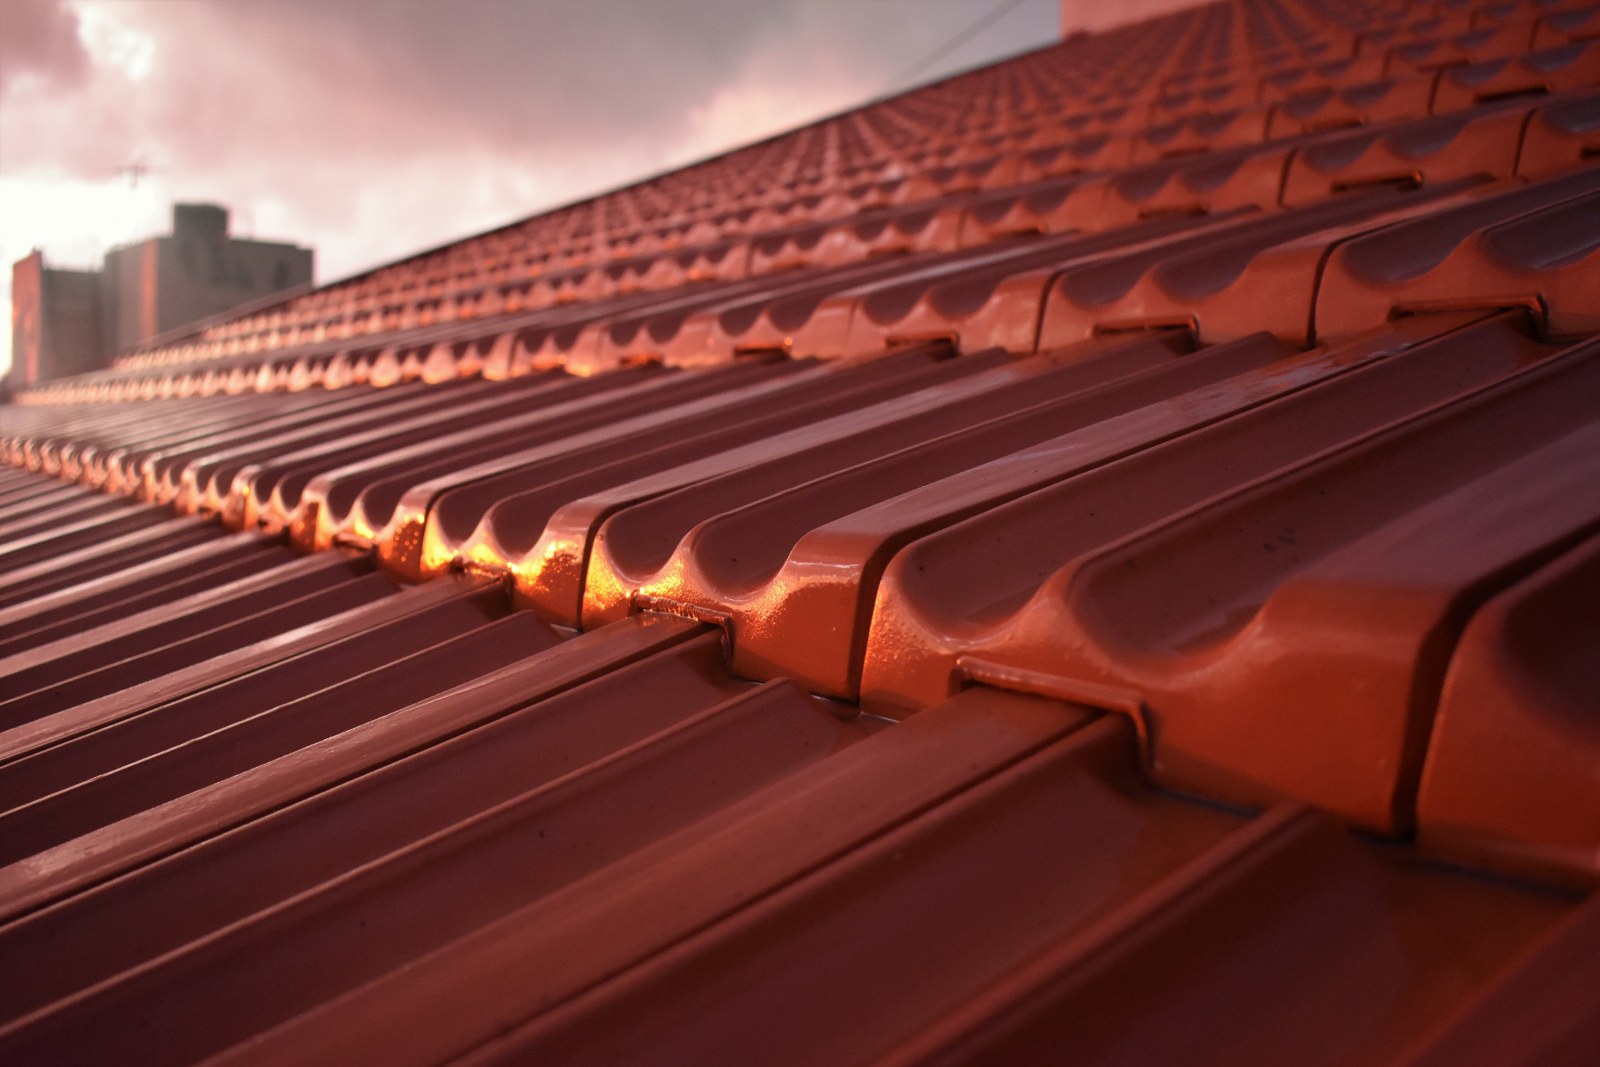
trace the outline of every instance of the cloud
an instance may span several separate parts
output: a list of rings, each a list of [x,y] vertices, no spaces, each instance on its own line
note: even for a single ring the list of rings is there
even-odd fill
[[[679,165],[833,112],[892,88],[888,80],[950,39],[993,0],[457,0],[280,0],[207,4],[184,0],[0,0],[3,94],[0,98],[0,198],[17,204],[0,225],[0,262],[7,266],[37,243],[77,264],[92,250],[165,229],[168,200],[207,199],[232,206],[236,233],[315,245],[319,280],[329,280]],[[1050,42],[1059,32],[1058,0],[1030,0],[956,51],[926,77]],[[123,170],[137,161],[151,168],[135,191]],[[75,195],[94,210],[62,209]],[[0,338],[0,367],[10,347]]]
[[[16,84],[29,80],[51,86],[71,86],[80,83],[89,70],[89,59],[79,38],[77,13],[61,0],[8,0],[0,10],[0,101]]]

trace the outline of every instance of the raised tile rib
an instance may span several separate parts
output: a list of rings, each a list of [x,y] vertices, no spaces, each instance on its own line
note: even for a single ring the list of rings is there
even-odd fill
[[[739,614],[732,605],[773,578],[786,552],[804,533],[830,518],[1049,437],[1083,409],[1083,395],[1180,360],[1187,347],[1175,336],[1169,344],[1123,342],[1050,358],[1033,358],[865,410],[853,425],[825,424],[771,442],[764,456],[742,455],[721,470],[683,469],[651,487],[659,496],[626,486],[607,495],[605,502],[579,501],[564,512],[586,511],[597,517],[586,534],[583,623],[590,627],[627,614],[635,605],[669,600]],[[754,504],[763,516],[734,536],[711,535],[703,544],[700,527]],[[813,508],[780,514],[761,503],[800,486],[825,489],[826,511],[818,494],[805,494]],[[725,546],[738,555],[723,556],[715,545]]]
[[[526,468],[553,462],[567,454],[613,442],[619,437],[666,433],[681,420],[716,411],[739,399],[768,394],[780,388],[785,378],[805,370],[793,364],[743,363],[667,382],[661,387],[628,397],[619,418],[605,418],[610,412],[597,408],[602,418],[588,427],[547,443],[483,461],[409,486],[395,505],[387,522],[376,528],[372,537],[380,563],[401,576],[414,579],[446,567],[454,556],[450,549],[426,568],[423,553],[425,536],[447,540],[450,546],[470,535],[485,510],[506,495],[502,487],[515,484]]]
[[[468,1059],[475,1063],[527,1061],[582,1063],[756,1059],[775,1064],[871,1062],[943,1022],[949,1011],[1007,978],[1034,954],[1039,943],[1097,927],[1130,896],[1161,882],[1240,831],[1246,819],[1151,792],[1139,781],[1135,745],[1125,723],[1104,719],[1080,729],[903,825],[504,1036],[493,1036]],[[893,997],[863,992],[895,989]]]
[[[1588,534],[1600,518],[1579,487],[1594,480],[1594,347],[1586,344],[1431,412],[1295,466],[1088,555],[1049,579],[1000,643],[973,655],[1004,664],[1032,665],[1024,650],[1042,650],[1053,674],[1134,693],[1150,723],[1155,775],[1162,781],[1255,803],[1281,794],[1302,797],[1357,823],[1391,831],[1409,827],[1415,782],[1451,645],[1470,611],[1500,585]]]
[[[1338,337],[1392,315],[1453,308],[1527,307],[1540,318],[1544,329],[1557,334],[1584,334],[1600,326],[1600,171],[1589,168],[1525,185],[1490,188],[1434,213],[1418,216],[1350,241],[1335,249],[1324,270],[1315,308],[1315,328],[1318,337]]]
[[[422,441],[390,448],[372,457],[330,467],[317,463],[318,472],[307,480],[286,524],[290,542],[302,550],[330,548],[361,507],[367,526],[360,532],[370,540],[373,521],[382,526],[399,493],[415,482],[570,432],[578,412],[602,410],[625,400],[629,387],[657,388],[661,385],[653,368],[636,368],[610,375],[560,381],[518,405],[513,414]],[[397,479],[404,483],[386,496],[378,486]]]
[[[265,637],[135,684],[117,689],[115,674],[102,679],[109,691],[88,701],[48,711],[0,732],[0,759],[5,759],[54,744],[182,696],[194,693],[322,645],[419,609],[431,603],[461,596],[460,590],[448,582],[421,589],[400,592],[330,613],[280,632],[271,623],[285,619],[285,613],[257,615],[246,628],[223,629],[229,640],[266,631]],[[204,640],[168,646],[168,655],[183,650],[206,652]],[[356,593],[383,590],[383,584],[361,580]],[[336,588],[331,591],[336,598],[347,593]],[[286,615],[291,619],[299,613],[296,608]],[[336,583],[349,584],[334,573]],[[117,628],[109,627],[113,640]]]
[[[0,661],[0,676],[6,679],[10,697],[0,702],[0,721],[7,729],[168,674],[394,593],[394,582],[372,571],[370,563],[325,556],[291,563],[252,578],[239,579],[211,593],[202,593],[143,611],[132,619],[112,621],[85,633],[76,633]]]
[[[1074,265],[1055,277],[1046,300],[1039,336],[1041,346],[1065,344],[1089,335],[1183,326],[1204,341],[1226,341],[1264,330],[1302,347],[1315,340],[1313,315],[1322,273],[1331,250],[1356,235],[1429,212],[1462,192],[1461,183],[1406,196],[1384,189],[1368,190],[1307,207],[1235,220],[1225,233],[1213,225],[1194,237],[1103,264]]]
[[[373,770],[429,751],[438,743],[497,721],[507,714],[603,676],[692,636],[698,628],[673,619],[641,619],[554,645],[507,667],[464,683],[447,692],[351,728],[333,736],[44,851],[0,869],[0,897],[6,917],[26,914],[106,881],[108,889],[121,884],[107,880],[167,856],[185,860],[191,853],[179,851],[279,810],[298,816],[308,810],[298,803]],[[553,774],[563,774],[572,755],[558,743],[544,753]],[[470,775],[455,778],[462,786],[504,787],[514,780]],[[359,835],[370,835],[376,828],[363,822],[355,828]],[[391,829],[407,833],[411,823],[401,819]],[[423,799],[430,805],[436,801],[430,788]],[[242,673],[238,663],[227,678]],[[585,728],[581,718],[572,728]]]
[[[1434,99],[1435,113],[1461,110],[1502,99],[1593,87],[1600,78],[1600,40],[1580,40],[1575,42],[1516,55],[1457,66],[1442,71]]]
[[[1600,791],[1594,646],[1600,641],[1599,75],[1594,0],[1219,0],[964,72],[704,161],[160,339],[100,372],[29,386],[0,410],[0,1005],[3,1062],[616,1063],[1585,1063],[1600,1044]]]
[[[854,294],[849,307],[835,306],[841,316],[849,315],[845,346],[850,351],[866,351],[897,340],[931,336],[946,338],[968,350],[996,346],[1023,353],[1067,342],[1042,342],[1038,335],[1039,310],[1048,279],[1064,266],[1108,265],[1130,249],[1140,249],[1204,229],[1205,219],[1181,215],[1151,219],[1118,230],[1088,234],[1070,233],[986,249],[986,254],[948,269],[924,271],[906,270],[890,282]]]
[[[1419,837],[1429,848],[1471,862],[1516,871],[1534,878],[1592,886],[1600,879],[1600,663],[1592,653],[1600,644],[1600,543],[1591,538],[1497,595],[1473,616],[1457,647],[1444,680],[1418,799]]]
[[[711,594],[708,613],[729,619],[734,668],[753,677],[792,676],[817,691],[850,698],[856,694],[863,643],[881,568],[897,548],[924,533],[1230,410],[1254,390],[1208,401],[1200,397],[1231,375],[1247,374],[1283,355],[1282,347],[1263,337],[1168,363],[1076,394],[1055,414],[1056,428],[1021,425],[1010,440],[1001,422],[986,436],[1007,453],[971,467],[961,461],[961,448],[950,448],[940,462],[957,461],[953,474],[925,467],[918,448],[866,460],[836,476],[803,483],[699,524],[686,547],[705,567],[696,584]],[[717,562],[737,556],[746,538],[760,551],[758,568]],[[1255,385],[1271,393],[1288,384],[1269,374]],[[1027,434],[1069,428],[1068,433],[1029,439]],[[692,596],[695,584],[680,587]]]
[[[8,542],[24,540],[76,522],[110,520],[122,515],[136,513],[139,509],[125,501],[108,500],[105,496],[86,490],[70,499],[44,502],[36,505],[21,505],[7,509],[4,519],[0,519],[0,538]]]
[[[1269,137],[1276,139],[1351,126],[1367,126],[1399,120],[1421,119],[1428,115],[1437,76],[1432,74],[1402,76],[1342,87],[1324,84],[1293,92],[1275,104],[1269,120]]]
[[[271,814],[98,891],[97,924],[118,913],[129,930],[152,909],[170,916],[152,932],[115,947],[118,954],[149,954],[155,937],[170,947],[157,966],[118,971],[115,959],[54,959],[52,980],[69,988],[98,973],[101,996],[51,1005],[48,988],[29,994],[39,1006],[11,1029],[36,1037],[86,1018],[136,1011],[162,1026],[140,1003],[180,1004],[171,991],[187,986],[187,996],[233,998],[244,988],[277,989],[276,996],[258,998],[254,1020],[232,1012],[226,1024],[202,1030],[186,1027],[181,1009],[170,1020],[191,1039],[166,1043],[165,1057],[180,1058],[238,1037],[387,968],[387,962],[369,951],[336,954],[345,965],[327,966],[333,941],[349,937],[365,942],[384,929],[390,957],[402,960],[484,924],[535,896],[557,890],[625,854],[857,741],[862,733],[785,683],[756,687],[717,675],[715,641],[700,640],[615,671],[606,678],[501,717],[417,754],[336,786],[295,809]],[[178,915],[156,887],[180,874],[207,881],[215,897],[207,907]],[[11,948],[18,952],[45,952],[62,921],[58,910],[12,928]],[[284,987],[272,975],[294,955],[322,958],[317,980]],[[215,961],[247,951],[231,992],[215,985]],[[303,852],[309,805],[324,846],[340,840],[343,846],[312,854]],[[416,908],[443,895],[454,903],[419,925]],[[652,781],[676,787],[651,806]],[[638,700],[639,687],[650,689],[653,700]],[[381,812],[383,830],[370,829]],[[276,947],[263,955],[262,938]]]
[[[554,644],[557,638],[542,623],[525,613],[499,620],[485,608],[504,607],[504,592],[494,589],[428,608],[256,674],[162,706],[0,768],[0,826],[4,842],[0,862],[12,862],[314,743],[331,735],[499,669]]]
[[[755,477],[776,468],[790,471],[827,462],[848,446],[835,439],[896,441],[930,435],[928,424],[950,419],[950,411],[991,391],[1003,393],[1026,388],[1038,368],[1030,361],[1016,363],[994,351],[935,364],[915,373],[884,379],[885,360],[861,367],[878,373],[847,393],[799,405],[794,418],[761,422],[772,434],[731,449],[718,448],[720,435],[699,436],[645,455],[642,460],[528,491],[504,500],[489,511],[465,554],[483,545],[506,562],[518,599],[551,618],[578,625],[588,569],[601,524],[618,511],[659,500],[670,502],[696,487]],[[907,355],[922,357],[927,350],[912,350]],[[651,539],[659,541],[664,531],[655,531]]]
[[[1587,159],[1600,157],[1600,93],[1588,92],[1567,103],[1555,104],[1536,110],[1525,132],[1518,159],[1517,174],[1524,177],[1539,178],[1567,170]]]
[[[1242,1064],[1405,1062],[1429,1028],[1451,1019],[1450,1003],[1490,988],[1559,922],[1562,910],[1554,901],[1515,897],[1498,885],[1444,878],[1365,851],[1317,815],[1291,808],[1276,808],[1262,815],[1095,926],[1060,940],[882,1063],[1049,1063],[1066,1047],[1090,1062],[1117,1064],[1219,1059]],[[1479,954],[1467,959],[1452,948],[1487,925],[1495,930],[1474,940]]]
[[[1564,44],[1588,40],[1600,37],[1600,6],[1592,3],[1579,3],[1561,7],[1539,17],[1530,46],[1535,51]]]
[[[208,538],[189,552],[177,548],[178,562],[167,556],[127,572],[118,571],[97,582],[78,582],[55,598],[35,597],[9,610],[0,607],[0,657],[39,646],[116,619],[127,618],[156,605],[244,578],[290,561],[294,557],[271,540],[244,534],[237,541]]]
[[[1419,1043],[1408,1060],[1422,1067],[1443,1067],[1476,1057],[1515,1067],[1539,1064],[1580,1065],[1588,1059],[1600,1035],[1600,1017],[1591,994],[1600,944],[1600,900],[1592,897],[1513,964],[1495,983],[1463,1004],[1449,1021]]]
[[[1505,105],[1480,114],[1449,114],[1403,123],[1358,128],[1348,133],[1318,137],[1297,149],[1287,171],[1281,199],[1288,205],[1312,203],[1349,190],[1385,185],[1404,187],[1434,185],[1474,177],[1509,178],[1515,171],[1522,136],[1531,108]]]
[[[424,568],[463,566],[511,574],[522,599],[557,621],[576,625],[582,565],[562,539],[565,529],[553,520],[559,510],[605,490],[670,477],[667,473],[689,464],[713,471],[758,460],[797,435],[803,438],[871,419],[873,409],[915,385],[957,379],[1004,361],[1003,353],[982,354],[946,364],[938,362],[944,351],[916,347],[886,361],[871,361],[847,367],[822,367],[779,383],[776,388],[728,391],[709,402],[666,412],[667,418],[645,425],[622,425],[584,449],[569,449],[502,480],[481,510],[469,510],[462,498],[445,499],[430,517],[422,551]],[[570,597],[530,597],[528,587],[548,583],[570,589]]]
[[[419,438],[444,437],[534,408],[553,399],[544,395],[566,383],[542,376],[524,379],[479,396],[422,413],[388,419],[367,428],[349,428],[335,437],[316,440],[297,448],[278,448],[236,469],[218,510],[224,525],[233,528],[265,527],[270,530],[281,529],[300,500],[301,491],[310,479],[328,468],[380,456]],[[212,483],[221,494],[223,484],[220,476]]]
[[[1333,350],[1329,369],[1262,403],[982,512],[943,531],[922,537],[896,556],[884,572],[866,651],[861,698],[876,707],[916,708],[942,700],[962,683],[961,657],[983,647],[1004,647],[1018,616],[1052,574],[1083,555],[1304,458],[1347,445],[1368,432],[1406,418],[1509,374],[1559,349],[1536,342],[1514,314],[1504,314],[1406,344],[1403,335],[1391,335],[1388,344]],[[1017,666],[1045,672],[1054,658],[1048,654]]]
[[[111,536],[79,546],[58,545],[58,552],[36,562],[0,574],[0,607],[23,604],[34,598],[67,591],[78,584],[121,573],[125,570],[214,540],[215,531],[208,523],[191,517],[167,518],[157,525]]]
[[[64,553],[80,549],[93,551],[107,541],[131,535],[152,534],[170,521],[170,516],[154,509],[142,508],[130,510],[114,510],[104,514],[80,516],[47,529],[38,530],[0,546],[0,581],[12,580],[41,566],[47,566]]]
[[[421,388],[409,391],[397,403],[356,404],[340,417],[306,422],[287,430],[258,435],[247,430],[245,439],[214,442],[199,450],[185,450],[193,457],[169,462],[151,497],[158,503],[171,503],[180,511],[216,513],[221,510],[235,476],[250,463],[350,433],[368,432],[402,419],[439,412],[497,391],[497,383],[470,381],[447,386],[443,392]]]
[[[1086,722],[1060,705],[1001,694],[971,694],[904,726],[886,730],[582,878],[538,902],[443,946],[403,971],[395,970],[234,1049],[236,1061],[267,1062],[291,1048],[314,1058],[377,1057],[397,1063],[421,1063],[461,1054],[521,1019],[541,1013],[865,843]],[[462,985],[460,975],[496,976],[476,990]]]

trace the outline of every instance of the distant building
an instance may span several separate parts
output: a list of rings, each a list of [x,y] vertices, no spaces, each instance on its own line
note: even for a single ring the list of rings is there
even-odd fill
[[[9,380],[14,390],[36,381],[76,374],[102,366],[107,358],[103,337],[102,292],[103,277],[100,271],[55,269],[46,267],[42,252],[36,250],[12,266],[12,318],[13,354]]]
[[[9,379],[14,389],[42,380],[76,374],[107,365],[113,357],[187,325],[287,290],[312,283],[314,251],[293,244],[240,239],[228,236],[228,209],[212,204],[174,204],[172,233],[111,250],[99,271],[49,268],[38,250],[13,265],[13,360]]]

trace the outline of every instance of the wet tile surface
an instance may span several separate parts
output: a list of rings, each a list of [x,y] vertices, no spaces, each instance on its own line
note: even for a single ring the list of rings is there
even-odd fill
[[[1231,0],[1042,49],[225,321],[93,375],[40,384],[0,410],[0,1058],[7,1062],[1578,1063],[1600,1034],[1600,655],[1600,142],[1593,4]]]

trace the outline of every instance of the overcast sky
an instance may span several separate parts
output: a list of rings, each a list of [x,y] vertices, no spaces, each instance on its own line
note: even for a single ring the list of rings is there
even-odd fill
[[[232,207],[234,233],[312,245],[320,283],[776,132],[897,89],[954,71],[1050,43],[1061,33],[1061,4],[1051,0],[0,0],[0,290],[5,302],[0,374],[10,361],[10,264],[40,246],[54,266],[95,267],[107,248],[167,230],[171,200],[210,200]],[[1084,3],[1074,23],[1091,29],[1178,6],[1174,0]],[[922,62],[977,23],[971,39],[930,65]],[[136,184],[124,170],[135,162],[150,168]]]

